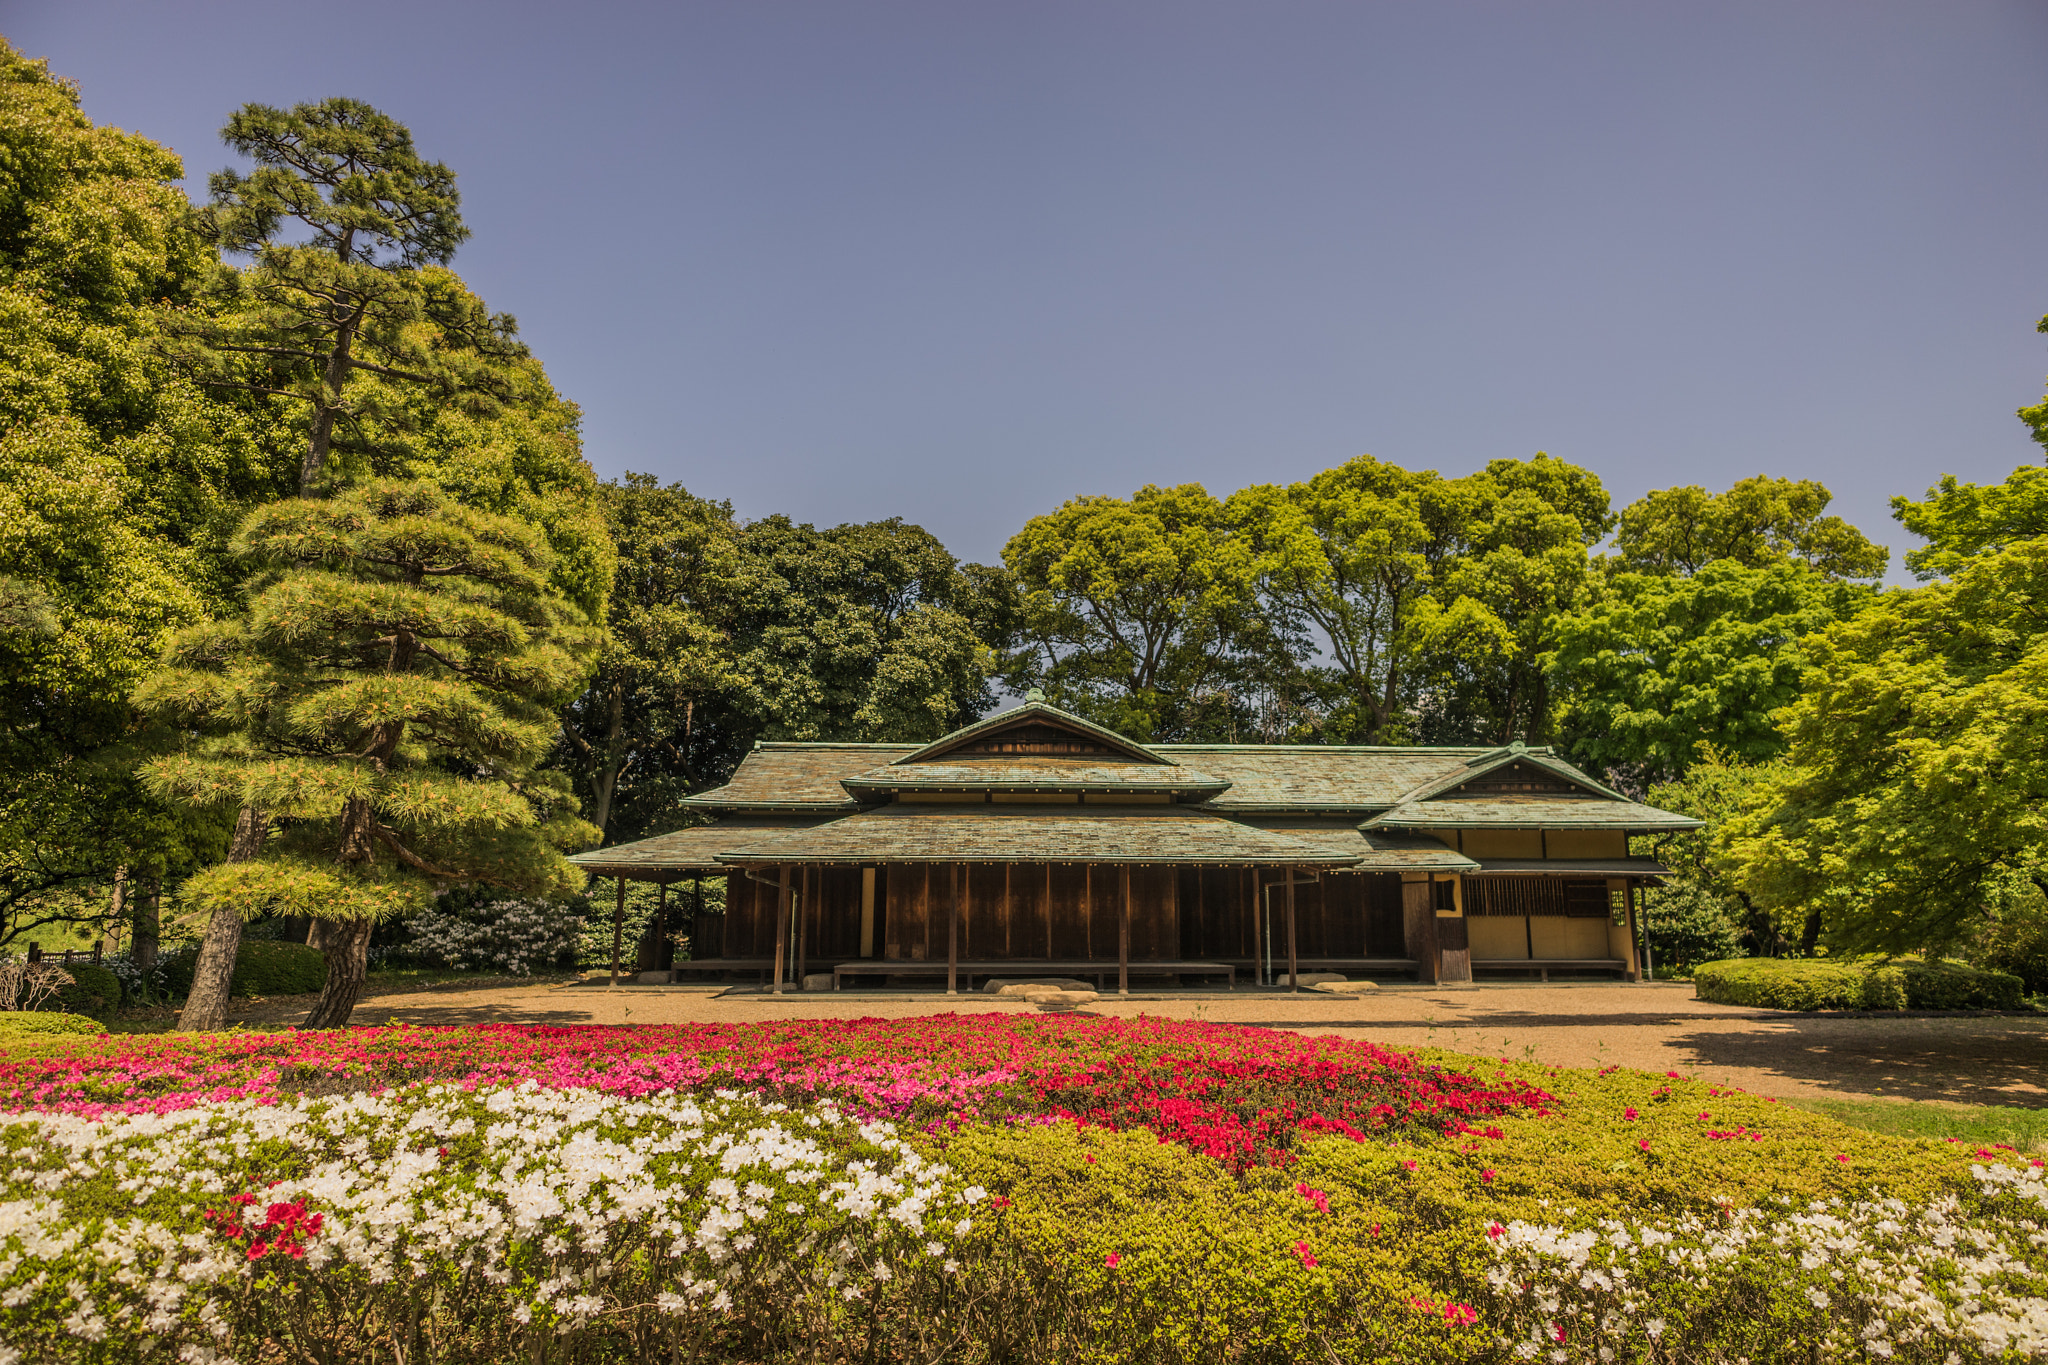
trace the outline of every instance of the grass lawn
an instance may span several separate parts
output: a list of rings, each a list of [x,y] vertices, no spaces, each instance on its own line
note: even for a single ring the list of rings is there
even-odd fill
[[[1801,1100],[1789,1101],[1798,1107],[1869,1132],[1909,1138],[1954,1139],[1976,1145],[2006,1144],[2025,1152],[2048,1152],[2048,1109],[1998,1106],[1972,1106],[1918,1101],[1852,1100]]]

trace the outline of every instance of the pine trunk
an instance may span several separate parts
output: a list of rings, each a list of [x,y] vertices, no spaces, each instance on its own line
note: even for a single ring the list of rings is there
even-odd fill
[[[177,1023],[180,1031],[216,1031],[226,1027],[228,1001],[243,922],[239,907],[223,906],[215,910],[209,922],[194,969],[193,984]],[[227,862],[249,861],[260,851],[268,825],[268,817],[254,808],[245,807],[239,812]]]
[[[151,877],[143,881],[132,896],[134,905],[130,955],[134,965],[144,970],[153,969],[158,957],[160,938],[160,912],[161,878]]]
[[[321,995],[303,1026],[309,1028],[340,1028],[347,1024],[363,993],[366,983],[368,949],[374,926],[366,921],[339,922],[322,921],[317,924],[321,949],[326,958],[327,976]]]

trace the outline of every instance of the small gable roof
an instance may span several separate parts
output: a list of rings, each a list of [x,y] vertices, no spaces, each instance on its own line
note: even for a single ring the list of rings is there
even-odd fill
[[[1598,782],[1577,768],[1556,757],[1548,748],[1529,748],[1518,742],[1479,754],[1466,760],[1460,768],[1448,771],[1438,778],[1402,795],[1402,804],[1434,799],[1454,793],[1460,788],[1501,770],[1521,765],[1588,793],[1612,799],[1625,799],[1622,794]]]
[[[1107,751],[1107,757],[1120,756],[1125,762],[1172,765],[1172,760],[1116,732],[1039,700],[1027,700],[1016,708],[993,715],[951,733],[893,761],[899,765],[923,764],[958,751],[978,749],[977,741],[990,741],[1006,731],[1037,728],[1064,733],[1088,742],[1089,747]]]

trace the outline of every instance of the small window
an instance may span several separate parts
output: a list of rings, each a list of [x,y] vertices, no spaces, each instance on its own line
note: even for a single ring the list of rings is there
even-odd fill
[[[1436,880],[1432,883],[1434,908],[1438,913],[1457,914],[1456,884],[1449,880]]]

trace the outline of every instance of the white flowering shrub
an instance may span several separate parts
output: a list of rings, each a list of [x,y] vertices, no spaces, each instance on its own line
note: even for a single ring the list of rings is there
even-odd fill
[[[1809,1358],[1827,1360],[1999,1361],[2048,1359],[2048,1280],[2039,1251],[2048,1241],[2040,1219],[2048,1198],[2040,1167],[1972,1166],[1983,1200],[1973,1208],[1950,1196],[1916,1208],[1897,1198],[1724,1209],[1720,1218],[1605,1219],[1590,1227],[1545,1226],[1518,1221],[1489,1228],[1497,1259],[1487,1278],[1497,1297],[1493,1322],[1521,1333],[1498,1338],[1518,1359],[1560,1362],[1712,1358],[1735,1350],[1762,1359],[1796,1341]]]
[[[906,1145],[888,1124],[854,1122],[827,1103],[795,1108],[732,1092],[633,1099],[522,1085],[473,1091],[447,1086],[289,1103],[234,1101],[167,1113],[90,1119],[54,1114],[11,1115],[0,1128],[0,1362],[257,1362],[285,1344],[294,1361],[554,1360],[581,1344],[631,1348],[635,1359],[755,1358],[784,1354],[792,1344],[858,1341],[906,1297],[944,1296],[959,1273],[982,1195]]]
[[[460,970],[491,969],[522,976],[548,967],[577,949],[584,922],[569,903],[539,899],[489,901],[456,909],[439,900],[425,913],[404,922],[414,941],[405,952],[428,963]]]

